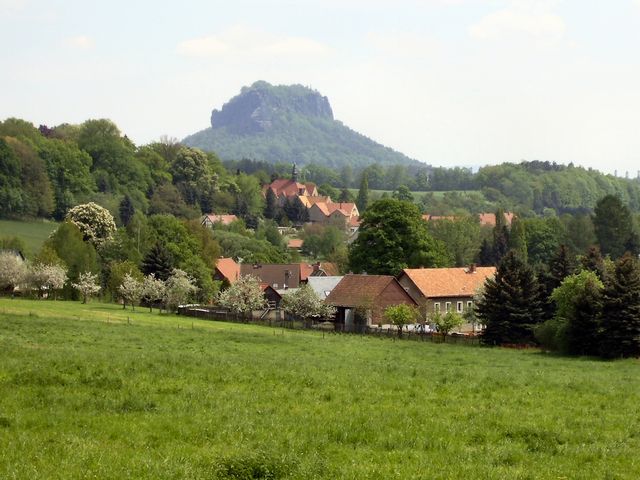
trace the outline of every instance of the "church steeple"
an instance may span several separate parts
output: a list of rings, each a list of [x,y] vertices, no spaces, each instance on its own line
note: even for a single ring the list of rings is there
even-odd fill
[[[295,163],[293,163],[292,168],[292,180],[293,182],[297,182],[298,180],[298,174],[297,167]]]

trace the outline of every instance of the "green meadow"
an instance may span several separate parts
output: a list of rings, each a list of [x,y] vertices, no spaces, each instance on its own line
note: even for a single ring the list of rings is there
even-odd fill
[[[450,191],[434,191],[430,192],[424,191],[415,191],[410,193],[413,195],[414,201],[419,203],[426,194],[432,193],[435,198],[439,199],[443,198],[446,193],[457,193],[463,196],[468,196],[471,194],[478,194],[482,195],[482,190],[452,190]],[[374,198],[378,198],[385,193],[389,196],[391,196],[394,190],[382,190],[370,189],[369,192]],[[348,190],[357,198],[358,193],[359,189],[352,188]],[[331,200],[338,201],[333,199]]]
[[[40,249],[44,242],[57,227],[59,223],[48,221],[39,220],[27,221],[0,220],[0,237],[17,237],[24,241],[27,248],[26,254],[30,256],[36,254]]]
[[[274,329],[258,326],[201,321],[104,304],[0,299],[0,479],[59,479],[63,478],[236,479],[640,479],[640,362],[636,360],[609,362],[554,357],[534,350],[520,351]]]

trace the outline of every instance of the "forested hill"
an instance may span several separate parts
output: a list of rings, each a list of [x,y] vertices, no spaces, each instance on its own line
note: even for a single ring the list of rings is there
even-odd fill
[[[282,162],[304,164],[312,163],[333,168],[348,166],[357,168],[376,163],[382,164],[425,165],[382,145],[352,130],[335,119],[328,99],[316,91],[299,85],[275,86],[260,80],[249,87],[243,87],[240,94],[231,99],[219,110],[213,110],[211,117],[211,127],[187,137],[182,142],[187,145],[214,152],[223,160],[238,160],[244,158],[263,160],[273,163]]]

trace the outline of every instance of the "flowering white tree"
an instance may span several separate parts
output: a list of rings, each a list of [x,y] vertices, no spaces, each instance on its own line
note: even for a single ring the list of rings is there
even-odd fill
[[[12,252],[2,252],[0,255],[0,290],[12,289],[20,285],[25,282],[27,271],[27,267],[22,259],[18,257]]]
[[[90,272],[84,272],[79,274],[79,278],[77,283],[72,283],[72,287],[78,290],[82,294],[83,298],[83,304],[87,303],[88,298],[99,292],[101,288],[97,282],[97,274],[93,274]]]
[[[77,226],[83,234],[86,240],[90,241],[96,246],[100,245],[111,238],[116,229],[115,223],[113,217],[109,211],[93,202],[88,202],[90,203],[78,205],[70,209],[65,218]]]
[[[266,308],[267,303],[260,285],[260,280],[256,277],[251,275],[241,276],[241,277],[228,288],[220,292],[218,296],[218,303],[233,312],[245,315],[253,311]]]
[[[282,301],[281,306],[283,310],[300,318],[306,320],[313,317],[326,318],[335,314],[336,308],[325,303],[308,284],[304,284],[294,292],[284,295]]]
[[[165,298],[167,311],[168,309],[175,310],[180,305],[187,303],[198,290],[194,283],[194,281],[185,271],[178,269],[174,269],[172,275],[166,280],[166,291]]]
[[[166,291],[166,284],[161,280],[156,278],[154,273],[145,276],[142,285],[142,298],[148,303],[151,313],[154,302],[161,302],[165,299]]]
[[[121,285],[119,287],[119,292],[123,300],[123,309],[126,308],[127,302],[131,304],[133,312],[135,309],[135,304],[140,301],[143,293],[143,284],[128,273],[124,275]]]
[[[64,287],[64,285],[67,280],[67,269],[61,265],[55,264],[42,264],[41,263],[30,266],[29,270],[28,279],[30,287],[38,291],[38,295],[40,298],[46,290],[49,298],[50,296],[56,297],[56,292]]]

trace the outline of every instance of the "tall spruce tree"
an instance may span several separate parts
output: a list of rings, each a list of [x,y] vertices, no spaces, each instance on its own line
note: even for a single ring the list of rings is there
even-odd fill
[[[135,208],[129,195],[125,195],[119,205],[119,211],[120,219],[123,225],[127,226],[133,217],[135,213]]]
[[[501,259],[506,255],[509,250],[510,236],[508,227],[506,223],[505,215],[503,209],[498,209],[495,214],[495,219],[496,223],[493,232],[493,253],[494,261],[496,264],[500,263]]]
[[[369,199],[368,175],[365,170],[362,174],[362,177],[358,194],[356,201],[356,205],[361,215],[362,215],[367,208],[368,207]]]
[[[513,219],[513,220],[509,237],[509,248],[517,252],[522,260],[526,263],[528,262],[528,257],[526,235],[525,224],[517,217]]]
[[[604,280],[606,271],[604,261],[598,247],[593,246],[588,249],[586,253],[581,259],[581,265],[583,269],[592,271],[597,274],[600,279]]]
[[[266,197],[266,204],[264,212],[264,217],[268,219],[275,219],[278,214],[278,205],[277,198],[272,188],[267,188]]]
[[[143,260],[141,270],[145,275],[154,274],[156,278],[165,281],[171,276],[174,265],[174,261],[169,251],[159,242],[152,247]]]
[[[553,318],[556,308],[555,303],[551,297],[554,289],[558,286],[551,274],[548,267],[544,264],[536,264],[534,269],[539,288],[539,295],[543,319],[546,320]]]
[[[485,238],[482,242],[478,255],[478,263],[482,266],[491,266],[495,264],[493,254],[493,248],[489,241]]]
[[[476,313],[479,318],[486,326],[482,338],[484,343],[494,345],[510,343],[523,344],[534,342],[533,329],[543,320],[539,294],[539,287],[532,269],[521,260],[515,252],[511,251],[506,254],[498,267],[495,277],[486,280],[484,293],[476,306]]]
[[[602,313],[600,351],[601,355],[606,358],[640,356],[640,270],[637,259],[627,254],[617,261],[614,273],[606,278],[603,299],[603,309]]]
[[[578,291],[576,295],[572,300],[572,314],[567,320],[565,335],[566,341],[567,353],[574,355],[596,355],[599,353],[600,325],[600,320],[602,312],[602,285],[596,274],[591,272],[592,278],[587,279],[582,290]]]
[[[555,284],[554,288],[558,287],[566,277],[575,273],[576,266],[575,265],[575,261],[571,253],[565,244],[561,244],[556,251],[552,259],[551,259],[549,267],[551,276]]]

